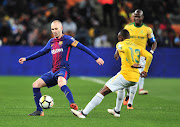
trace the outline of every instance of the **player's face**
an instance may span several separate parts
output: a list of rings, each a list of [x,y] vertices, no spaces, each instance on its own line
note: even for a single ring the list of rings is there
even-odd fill
[[[123,39],[118,33],[118,40],[119,42],[123,41]]]
[[[144,17],[143,16],[143,15],[138,14],[140,13],[135,13],[134,16],[134,21],[137,26],[140,26],[142,23]]]
[[[53,22],[51,25],[51,32],[53,33],[54,37],[58,38],[62,36],[62,24],[58,22]]]

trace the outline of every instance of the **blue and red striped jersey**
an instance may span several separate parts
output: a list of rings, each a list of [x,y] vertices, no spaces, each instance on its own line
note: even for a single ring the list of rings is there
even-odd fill
[[[69,58],[71,50],[72,47],[76,47],[84,51],[93,57],[95,60],[99,58],[96,54],[91,51],[90,49],[83,45],[72,37],[68,35],[64,35],[59,39],[55,38],[51,38],[48,42],[44,48],[33,54],[27,57],[26,58],[27,62],[28,60],[32,60],[45,54],[51,51],[52,57],[52,71],[53,73],[60,69],[61,67],[65,67],[69,68]]]

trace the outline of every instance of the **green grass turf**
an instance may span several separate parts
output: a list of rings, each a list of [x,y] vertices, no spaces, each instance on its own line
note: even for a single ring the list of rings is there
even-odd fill
[[[27,114],[33,112],[35,109],[35,104],[33,98],[32,87],[32,83],[39,77],[8,77],[2,76],[0,79],[0,127],[66,127],[176,127],[180,126],[180,79],[151,78],[147,78],[145,81],[145,89],[149,90],[149,95],[140,95],[136,94],[133,107],[134,107],[134,110],[127,110],[125,105],[122,107],[121,114],[121,118],[115,118],[107,113],[107,108],[114,108],[116,98],[116,94],[112,93],[106,96],[100,105],[90,112],[90,113],[86,119],[79,119],[71,114],[68,102],[63,93],[60,89],[56,86],[52,88],[42,88],[41,92],[44,95],[49,95],[53,97],[55,102],[54,106],[50,109],[44,111],[46,116],[42,117],[37,117],[27,116]],[[83,109],[86,105],[92,98],[103,86],[103,85],[89,81],[83,80],[77,77],[71,77],[68,82],[68,85],[72,92],[75,100],[78,105],[80,109]],[[110,78],[97,78],[106,81]]]

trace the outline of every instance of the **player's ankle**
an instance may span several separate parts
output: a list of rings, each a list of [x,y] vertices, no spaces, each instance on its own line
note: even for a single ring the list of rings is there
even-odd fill
[[[132,107],[132,104],[128,104],[128,107]]]

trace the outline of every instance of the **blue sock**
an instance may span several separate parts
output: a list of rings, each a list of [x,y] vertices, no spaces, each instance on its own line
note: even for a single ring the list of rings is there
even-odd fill
[[[73,103],[74,103],[74,101],[72,93],[69,88],[65,85],[61,87],[61,89],[64,93],[70,104]]]
[[[42,109],[39,104],[39,99],[40,99],[42,95],[41,96],[40,88],[33,88],[33,89],[34,98],[36,105],[38,111],[42,111]]]

